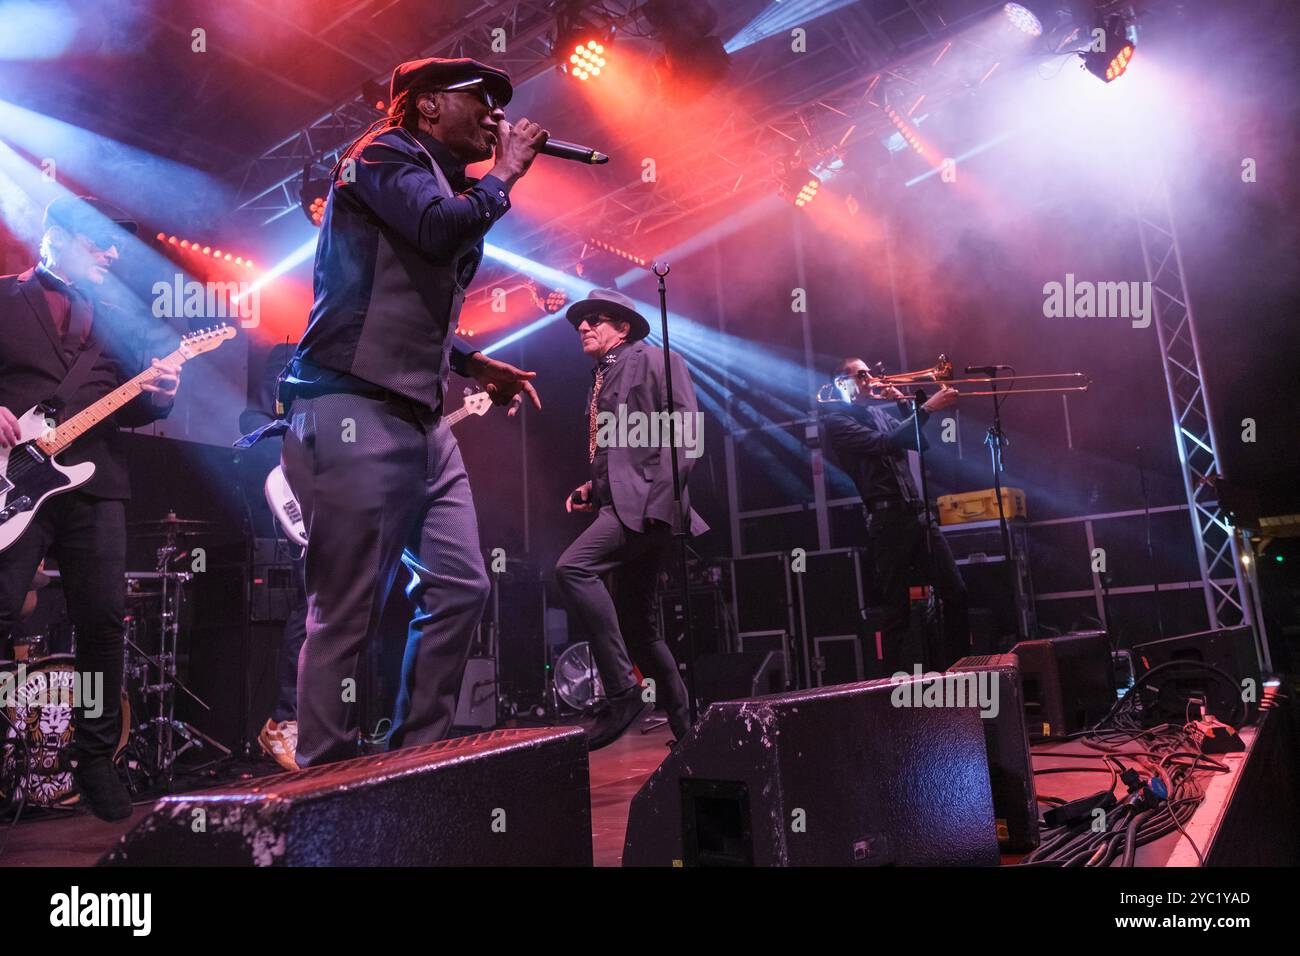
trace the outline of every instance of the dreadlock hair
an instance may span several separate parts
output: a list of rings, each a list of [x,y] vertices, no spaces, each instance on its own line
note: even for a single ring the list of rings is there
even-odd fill
[[[389,106],[387,113],[370,124],[362,133],[340,152],[340,161],[350,155],[361,145],[369,141],[377,133],[390,129],[401,128],[412,134],[418,131],[420,115],[417,104],[420,96],[424,94],[438,91],[436,86],[429,82],[417,83],[400,93]]]
[[[437,91],[434,84],[426,82],[413,85],[399,94],[389,106],[387,120],[390,126],[402,128],[414,134],[418,129],[420,114],[417,106],[420,95]]]

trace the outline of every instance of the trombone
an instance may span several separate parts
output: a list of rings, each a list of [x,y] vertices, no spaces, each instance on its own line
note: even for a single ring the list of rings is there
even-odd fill
[[[935,383],[945,386],[983,385],[992,387],[974,391],[959,390],[959,397],[997,396],[1004,397],[1010,394],[1064,393],[1089,391],[1091,378],[1082,372],[1053,373],[996,377],[989,376],[962,378],[953,378],[953,365],[946,354],[940,354],[938,362],[929,368],[905,373],[885,374],[879,362],[875,374],[869,369],[860,371],[855,375],[843,374],[819,388],[816,398],[819,404],[844,403],[843,393],[850,384],[861,390],[866,390],[872,399],[885,400],[890,397],[884,393],[891,388],[902,389],[925,383]],[[1021,383],[1031,383],[1029,388],[1020,387]]]

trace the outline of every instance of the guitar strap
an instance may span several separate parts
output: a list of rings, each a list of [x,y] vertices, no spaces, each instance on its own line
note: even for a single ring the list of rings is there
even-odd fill
[[[56,390],[43,404],[55,412],[59,412],[66,407],[68,401],[84,381],[88,373],[100,356],[103,346],[101,341],[92,339],[81,352]]]

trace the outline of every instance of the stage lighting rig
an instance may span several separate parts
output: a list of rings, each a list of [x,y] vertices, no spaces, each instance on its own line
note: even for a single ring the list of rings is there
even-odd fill
[[[802,208],[814,200],[821,186],[821,180],[809,168],[796,157],[790,157],[776,161],[773,172],[781,196],[790,201],[797,207]]]
[[[664,56],[654,63],[654,71],[662,90],[671,101],[681,104],[697,99],[718,84],[729,70],[730,60],[722,40],[713,33],[719,17],[707,2],[682,3],[678,0],[648,0],[638,11],[651,25],[654,35],[664,46]]]
[[[607,64],[607,54],[611,52],[615,37],[615,26],[611,23],[597,25],[582,14],[579,5],[571,4],[557,16],[556,35],[551,54],[556,58],[556,70],[584,82],[598,77]]]
[[[562,289],[550,289],[543,294],[543,290],[534,279],[528,279],[526,285],[530,296],[536,306],[549,314],[554,314],[560,311],[568,302],[568,294]]]
[[[1025,6],[1019,3],[1008,2],[1004,4],[1003,11],[1009,22],[1017,29],[1031,37],[1040,37],[1043,32],[1042,24],[1034,13]]]
[[[1087,36],[1088,48],[1079,54],[1085,67],[1089,72],[1108,83],[1119,77],[1127,70],[1135,51],[1131,19],[1119,13],[1099,15],[1096,28]]]
[[[312,179],[312,164],[308,163],[303,167],[302,184],[299,192],[300,204],[305,214],[315,227],[320,227],[322,224],[326,200],[331,184],[329,178],[319,179]]]
[[[168,245],[181,253],[209,257],[215,260],[229,262],[245,268],[254,268],[254,263],[252,259],[234,255],[217,248],[174,235],[169,236],[165,233],[159,231],[155,238],[159,245]]]

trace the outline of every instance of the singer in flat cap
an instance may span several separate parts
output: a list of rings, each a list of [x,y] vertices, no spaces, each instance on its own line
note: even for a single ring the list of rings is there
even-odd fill
[[[308,599],[307,637],[298,664],[298,766],[306,767],[356,756],[360,721],[351,687],[364,651],[375,636],[385,598],[403,561],[415,575],[407,592],[417,607],[410,625],[389,747],[430,743],[448,735],[471,640],[489,594],[470,486],[456,440],[442,419],[448,369],[474,378],[513,415],[524,396],[541,408],[527,372],[488,358],[454,338],[463,298],[481,260],[485,235],[510,209],[510,189],[528,170],[548,135],[536,122],[504,118],[513,89],[507,74],[475,60],[426,58],[401,64],[392,74],[389,112],[343,152],[332,174],[315,261],[314,298],[309,324],[282,382],[281,401],[289,407],[281,464],[302,509],[308,531],[305,576]],[[466,177],[465,167],[496,156],[492,169],[477,182]]]

